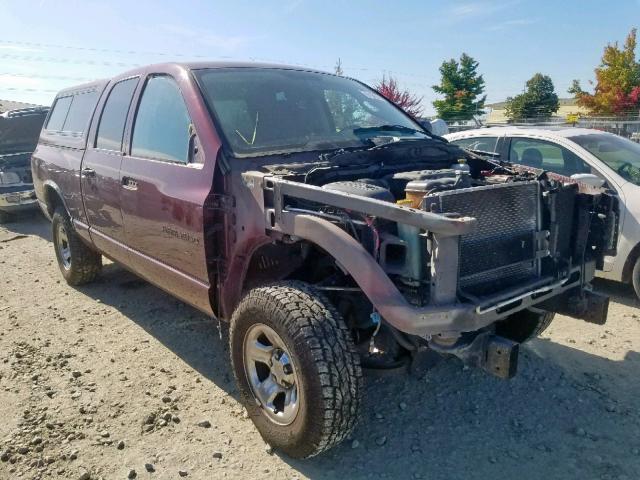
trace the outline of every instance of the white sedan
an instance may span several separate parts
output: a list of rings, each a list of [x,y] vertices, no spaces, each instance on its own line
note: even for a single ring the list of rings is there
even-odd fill
[[[501,159],[579,179],[583,182],[595,185],[605,185],[617,192],[620,202],[619,236],[616,256],[606,257],[602,277],[631,284],[640,299],[640,145],[619,136],[595,130],[578,128],[560,128],[490,127],[449,134],[445,136],[450,142],[469,149],[499,154]]]

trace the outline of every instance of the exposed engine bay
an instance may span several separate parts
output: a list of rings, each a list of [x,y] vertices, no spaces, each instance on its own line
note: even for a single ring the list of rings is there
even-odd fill
[[[571,270],[571,265],[599,257],[613,246],[614,226],[598,211],[611,209],[610,200],[599,195],[583,194],[576,183],[567,184],[544,175],[540,178],[535,172],[507,167],[472,156],[460,150],[460,156],[447,168],[400,171],[354,178],[345,167],[340,173],[344,180],[325,182],[325,175],[319,175],[314,183],[324,189],[376,200],[442,215],[449,218],[472,217],[478,221],[473,232],[462,236],[460,244],[459,282],[457,295],[472,297],[498,291],[507,285],[541,275],[553,268]],[[346,230],[352,232],[389,274],[395,276],[398,282],[412,289],[429,288],[430,245],[428,233],[417,227],[377,218],[328,205],[312,204],[290,197],[287,209],[308,210],[331,217]],[[575,217],[576,201],[590,211],[590,217],[583,219],[592,233],[586,241],[575,243],[576,236],[585,232],[573,230],[581,220]],[[428,295],[424,292],[414,297],[417,303],[428,301]]]
[[[422,163],[419,148],[406,152],[408,161],[398,160],[398,150],[375,151],[376,161],[366,161],[368,152],[339,152],[320,165],[270,165],[264,180],[264,205],[274,237],[286,241],[288,261],[280,276],[304,279],[326,292],[370,352],[379,350],[373,339],[407,348],[426,341],[430,348],[465,356],[487,356],[490,351],[518,353],[514,344],[490,345],[497,325],[533,308],[537,311],[559,312],[603,324],[609,301],[591,293],[589,284],[597,268],[602,268],[603,256],[613,251],[616,235],[615,199],[602,190],[593,191],[559,177],[484,158],[447,144],[435,159],[431,151],[428,162]],[[368,253],[368,258],[355,252],[360,247]],[[385,328],[394,341],[383,340]],[[274,270],[284,263],[275,260]],[[273,270],[265,276],[273,279]]]
[[[395,173],[379,179],[359,179],[355,181],[327,183],[323,188],[391,202],[449,216],[468,216],[478,219],[478,227],[474,233],[464,236],[461,243],[460,294],[478,294],[500,289],[501,283],[508,283],[536,273],[534,263],[548,251],[547,239],[538,232],[541,222],[538,202],[539,192],[538,181],[509,182],[506,176],[489,176],[479,179],[473,179],[463,163],[456,168]],[[389,274],[397,275],[399,281],[407,286],[429,288],[429,237],[422,235],[418,227],[380,222],[367,222],[367,227],[359,233],[363,243]],[[423,294],[417,298],[426,298]]]

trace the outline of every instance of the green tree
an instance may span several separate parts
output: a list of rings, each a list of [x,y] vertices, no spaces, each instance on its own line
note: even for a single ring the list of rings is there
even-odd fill
[[[559,102],[558,97],[554,90],[554,86],[550,77],[537,72],[533,77],[526,82],[526,90],[521,94],[507,99],[506,112],[506,116],[513,120],[527,118],[548,118],[559,109]]]
[[[435,100],[433,104],[439,117],[445,120],[458,119],[470,119],[477,115],[483,114],[484,104],[487,96],[483,94],[485,90],[485,83],[482,75],[477,73],[479,63],[464,52],[458,61],[454,59],[443,62],[439,70],[441,74],[440,84],[432,87],[436,93],[444,95],[444,99]]]
[[[636,29],[632,29],[626,39],[622,49],[617,42],[607,45],[604,50],[600,65],[595,70],[596,80],[593,94],[588,93],[581,88],[579,81],[574,80],[568,92],[574,95],[579,104],[587,108],[594,114],[607,115],[627,113],[631,111],[637,112],[640,107],[640,63],[636,60],[635,51],[637,44]]]

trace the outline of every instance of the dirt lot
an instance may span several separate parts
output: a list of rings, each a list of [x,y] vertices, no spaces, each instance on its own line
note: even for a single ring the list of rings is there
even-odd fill
[[[266,478],[273,479],[314,478],[422,478],[426,479],[513,478],[639,479],[640,473],[640,313],[629,289],[599,281],[597,286],[615,296],[607,325],[602,327],[559,317],[545,334],[522,350],[519,375],[512,381],[499,381],[449,358],[421,376],[368,377],[364,416],[352,439],[327,454],[307,461],[295,461],[270,452],[240,407],[230,371],[224,327],[220,333],[216,323],[113,264],[107,264],[99,282],[76,290],[62,283],[49,239],[49,223],[40,216],[0,228],[0,407],[0,478],[125,479],[129,476],[144,479]]]

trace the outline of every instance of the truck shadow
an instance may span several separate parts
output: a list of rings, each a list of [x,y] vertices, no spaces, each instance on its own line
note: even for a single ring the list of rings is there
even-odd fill
[[[610,297],[611,301],[622,304],[629,307],[640,308],[640,301],[636,295],[632,285],[605,279],[597,278],[593,281],[594,289],[598,292]]]
[[[523,349],[518,376],[509,381],[498,380],[476,370],[463,368],[458,360],[446,359],[420,379],[399,377],[368,381],[363,420],[351,440],[324,455],[304,461],[286,460],[306,476],[315,479],[347,478],[352,479],[381,478],[464,479],[509,478],[529,479],[552,478],[640,478],[640,439],[637,434],[640,402],[640,382],[636,381],[640,360],[640,353],[629,351],[622,362],[612,361],[539,338]]]
[[[209,318],[190,306],[178,300],[114,263],[105,265],[99,279],[93,283],[77,288],[84,294],[116,309],[158,340],[200,374],[237,399],[233,378],[229,365],[229,358],[227,342],[227,327],[224,322],[218,328],[218,322]]]
[[[352,438],[321,456],[299,462],[282,455],[281,459],[303,475],[315,479],[423,478],[444,480],[495,477],[528,479],[553,478],[638,478],[640,474],[640,382],[636,381],[640,362],[640,354],[629,350],[619,362],[542,339],[536,339],[522,349],[518,376],[509,381],[499,380],[474,369],[465,369],[457,359],[447,358],[427,372],[410,376],[367,377],[362,419]],[[238,400],[228,359],[227,330],[224,324],[220,334],[217,323],[118,266],[108,264],[99,282],[81,288],[82,293],[117,308],[200,374]]]
[[[0,238],[1,241],[26,235],[37,236],[51,242],[51,224],[38,209],[38,211],[25,213],[14,221],[0,225],[1,229],[4,231]]]

